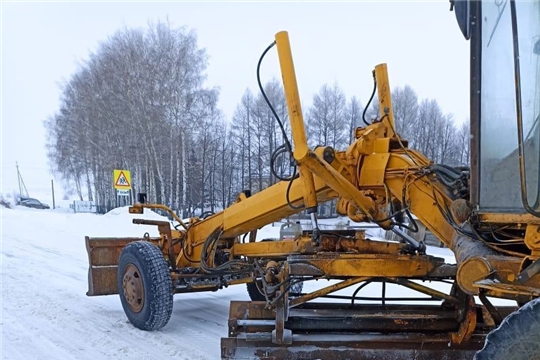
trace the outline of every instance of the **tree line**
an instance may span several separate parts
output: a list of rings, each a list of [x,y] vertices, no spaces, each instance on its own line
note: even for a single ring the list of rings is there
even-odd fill
[[[73,188],[80,198],[94,201],[100,206],[111,208],[117,205],[118,199],[112,185],[113,169],[130,169],[134,192],[146,192],[150,202],[164,203],[183,216],[199,215],[207,211],[217,211],[229,205],[243,189],[257,192],[279,180],[270,169],[270,163],[284,172],[290,171],[290,162],[284,158],[272,158],[272,154],[285,143],[285,138],[275,117],[261,93],[246,89],[231,119],[227,119],[218,107],[219,89],[205,86],[208,57],[204,49],[198,48],[196,31],[173,27],[167,23],[159,22],[144,29],[122,29],[104,41],[63,85],[59,110],[45,121],[48,138],[47,149],[49,159],[54,171],[61,176],[67,188]],[[456,129],[451,114],[444,114],[435,99],[420,99],[410,86],[395,87],[392,94],[397,132],[415,148],[436,162],[458,165],[468,164],[469,131],[467,124]],[[362,125],[363,106],[356,97],[347,98],[336,82],[332,85],[324,84],[313,97],[311,104],[305,111],[305,121],[310,145],[326,145],[342,150],[351,143],[355,127]],[[276,78],[262,85],[267,97],[284,126],[285,135],[291,137],[283,86]],[[365,113],[371,122],[377,116],[375,99]]]

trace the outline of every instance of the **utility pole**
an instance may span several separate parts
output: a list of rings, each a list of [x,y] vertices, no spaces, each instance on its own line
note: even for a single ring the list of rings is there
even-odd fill
[[[19,196],[22,197],[23,197],[24,193],[23,192],[23,188],[27,198],[29,196],[28,192],[21,174],[20,173],[19,169],[18,162],[16,162],[16,166],[18,179],[19,191]]]
[[[55,200],[54,185],[53,179],[51,179],[52,196],[53,208],[54,210],[55,208]]]
[[[17,175],[18,179],[19,195],[20,197],[22,193],[21,188],[21,180],[19,171],[18,162],[16,162]]]

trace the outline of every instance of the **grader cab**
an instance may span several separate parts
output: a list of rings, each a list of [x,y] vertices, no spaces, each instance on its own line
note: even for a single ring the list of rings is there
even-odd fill
[[[386,64],[376,65],[374,73],[380,110],[378,119],[356,129],[354,142],[344,151],[322,146],[312,150],[307,143],[288,34],[280,31],[262,56],[277,46],[292,131],[292,142],[276,151],[293,155],[297,172],[257,194],[241,193],[233,205],[204,219],[193,218],[186,223],[164,205],[137,202],[129,212],[142,213],[144,209],[166,209],[179,225],[173,230],[168,222],[134,220],[142,224],[158,226],[159,238],[129,239],[86,239],[90,262],[88,295],[119,294],[125,313],[133,325],[146,331],[162,328],[171,318],[173,294],[221,289],[234,284],[247,284],[258,291],[259,301],[234,301],[230,308],[228,333],[221,341],[222,359],[472,359],[540,359],[540,186],[540,1],[453,1],[459,25],[471,45],[471,168],[458,168],[435,163],[411,148],[396,131]],[[318,224],[317,205],[337,198],[337,213],[358,222],[371,222],[400,236],[401,242],[368,239],[360,230],[321,230]],[[258,228],[305,210],[310,216],[312,229],[283,240],[255,241]],[[417,230],[419,221],[455,254],[455,265],[426,253],[426,246],[410,236],[402,229]],[[386,295],[385,290],[390,284],[422,294],[424,298]],[[329,285],[316,290],[300,292],[295,285],[321,279],[333,280]],[[363,297],[360,290],[373,283],[381,285],[381,297]],[[493,298],[513,300],[513,306],[496,306]],[[432,284],[448,284],[446,292]],[[349,288],[355,290],[343,296],[340,291]]]

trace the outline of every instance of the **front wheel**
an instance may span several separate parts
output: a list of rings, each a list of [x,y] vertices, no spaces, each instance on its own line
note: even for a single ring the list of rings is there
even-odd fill
[[[172,281],[168,265],[161,251],[152,243],[145,241],[130,242],[123,250],[119,259],[117,280],[120,298],[124,311],[130,322],[139,329],[150,331],[159,329],[167,324],[172,314],[173,300]]]
[[[526,304],[503,320],[499,327],[488,334],[483,349],[476,353],[474,360],[519,360],[540,359],[540,297]]]

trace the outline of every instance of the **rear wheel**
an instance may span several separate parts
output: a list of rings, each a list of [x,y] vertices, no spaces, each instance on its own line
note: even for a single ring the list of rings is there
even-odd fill
[[[152,243],[145,241],[137,241],[128,244],[122,251],[119,259],[117,280],[120,298],[124,311],[130,322],[137,328],[150,331],[159,329],[166,325],[172,315],[173,299],[172,282],[168,265],[161,251]]]
[[[517,360],[540,359],[540,297],[528,303],[510,315],[501,323],[499,327],[488,334],[484,347],[474,357],[475,360]]]
[[[256,280],[256,281],[249,283],[246,284],[247,291],[249,296],[252,301],[266,301],[264,294],[262,292],[262,284],[261,280]]]

